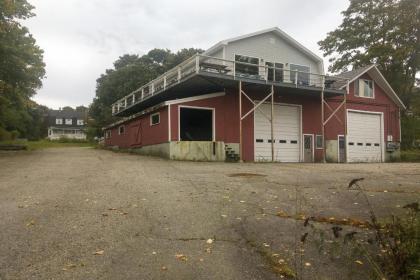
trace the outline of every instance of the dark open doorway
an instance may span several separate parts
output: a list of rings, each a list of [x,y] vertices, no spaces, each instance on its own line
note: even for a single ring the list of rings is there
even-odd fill
[[[180,107],[180,141],[213,141],[213,110],[209,109],[191,108],[184,107]]]

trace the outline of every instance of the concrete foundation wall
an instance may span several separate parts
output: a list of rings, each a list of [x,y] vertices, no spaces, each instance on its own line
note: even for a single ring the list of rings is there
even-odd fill
[[[154,145],[150,145],[137,148],[130,148],[131,151],[138,154],[152,156],[156,156],[169,159],[178,160],[205,161],[225,161],[225,151],[224,142],[196,141],[173,141],[171,142],[163,143]]]
[[[388,162],[392,162],[399,161],[401,158],[400,149],[397,149],[397,150],[390,152],[388,150],[385,154],[385,161]]]
[[[169,143],[164,143],[153,145],[144,146],[139,148],[133,148],[130,150],[141,155],[156,156],[169,159],[170,157],[170,143],[168,142]]]
[[[225,153],[224,142],[197,141],[174,141],[170,143],[170,159],[179,160],[205,161],[225,161]]]
[[[328,162],[332,162],[337,163],[338,161],[338,141],[336,140],[327,140],[325,141],[326,149],[326,161]]]

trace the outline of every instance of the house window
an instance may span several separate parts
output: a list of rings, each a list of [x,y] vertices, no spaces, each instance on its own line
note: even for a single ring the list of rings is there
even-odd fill
[[[267,70],[267,79],[268,81],[283,82],[283,69],[284,65],[282,63],[278,63],[266,62]]]
[[[120,136],[121,135],[125,133],[125,127],[126,126],[123,125],[119,126],[118,132]]]
[[[150,125],[156,125],[160,123],[160,113],[155,113],[156,114],[152,114],[150,117]]]
[[[77,120],[77,125],[84,125],[84,120],[80,119]]]
[[[56,122],[56,124],[59,125],[63,124],[63,120],[62,119],[58,119],[57,117]]]
[[[359,79],[358,82],[358,87],[356,87],[356,95],[361,97],[370,98],[374,98],[373,81],[371,80]]]
[[[72,125],[72,119],[65,119],[65,124],[68,125]]]
[[[316,135],[316,149],[322,149],[323,147],[323,136],[321,135]]]
[[[259,59],[258,58],[240,55],[235,55],[235,62],[236,60],[235,66],[235,70],[236,74],[250,76],[258,76],[259,72],[259,66],[258,68],[259,63]]]
[[[107,139],[111,138],[111,130],[107,130],[105,134],[105,138]]]
[[[294,83],[296,83],[296,77],[297,79],[297,84],[300,85],[309,85],[310,79],[310,67],[308,66],[298,65],[294,64],[290,64],[290,80]]]

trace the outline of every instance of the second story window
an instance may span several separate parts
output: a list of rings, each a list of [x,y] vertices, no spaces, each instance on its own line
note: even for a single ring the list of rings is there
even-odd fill
[[[80,119],[77,120],[77,125],[84,125],[84,120]]]
[[[241,55],[235,55],[235,73],[240,75],[253,76],[257,76],[259,73],[259,69],[258,64],[259,66],[259,60],[258,58]]]
[[[374,98],[374,88],[373,81],[371,80],[359,79],[358,82],[358,86],[356,82],[355,93],[355,95],[361,97],[370,98]]]
[[[55,123],[58,125],[62,125],[63,123],[63,119],[61,119],[57,118]]]
[[[65,124],[68,125],[72,125],[72,119],[65,119]]]
[[[302,65],[290,64],[290,80],[294,83],[297,83],[299,85],[309,85],[310,81],[310,67]],[[297,82],[296,82],[296,78],[297,78]]]

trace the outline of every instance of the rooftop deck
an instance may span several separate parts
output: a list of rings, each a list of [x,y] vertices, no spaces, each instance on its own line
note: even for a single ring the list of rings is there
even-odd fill
[[[305,72],[295,71],[286,69],[240,62],[197,54],[179,65],[153,80],[112,104],[112,114],[119,116],[126,116],[135,112],[139,109],[155,105],[156,102],[179,98],[188,96],[207,93],[221,90],[225,87],[236,87],[239,80],[249,84],[262,85],[273,85],[277,87],[293,89],[297,93],[314,93],[319,92],[323,89],[326,94],[339,95],[345,94],[345,88],[347,80],[335,77]]]

